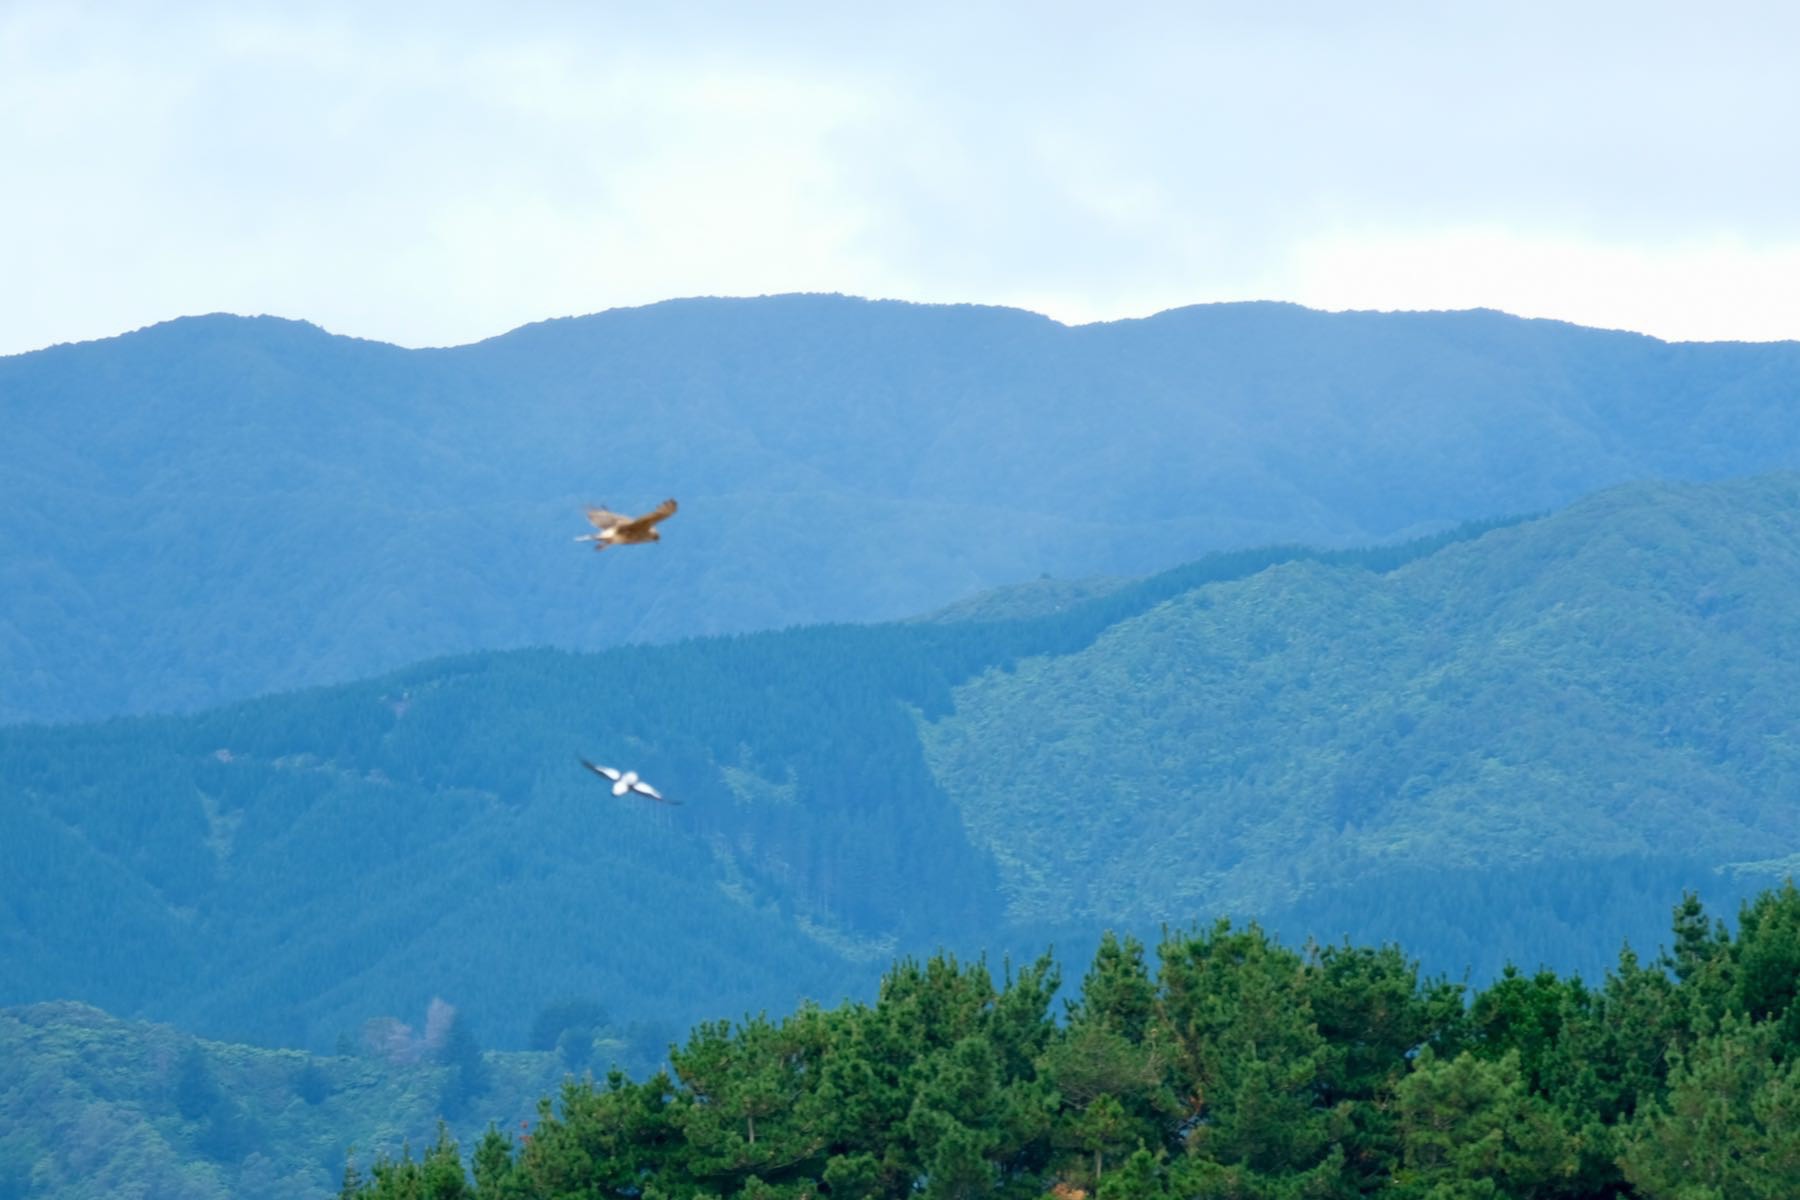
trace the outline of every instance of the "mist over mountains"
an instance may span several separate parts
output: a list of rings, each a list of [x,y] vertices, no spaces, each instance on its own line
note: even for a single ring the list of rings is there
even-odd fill
[[[1598,972],[1626,937],[1653,952],[1681,888],[1699,887],[1715,911],[1793,871],[1800,827],[1791,799],[1800,778],[1800,476],[1785,473],[1714,485],[1625,485],[1550,515],[1372,551],[1240,551],[1040,610],[1013,594],[960,619],[819,627],[595,652],[491,652],[421,664],[369,681],[259,699],[200,714],[0,730],[2,1004],[70,997],[219,1037],[322,1048],[376,1016],[416,1013],[441,995],[493,1044],[516,1045],[542,1008],[572,997],[601,1003],[620,1021],[670,1024],[857,993],[898,953],[1079,947],[1102,927],[1149,930],[1227,914],[1261,918],[1291,939],[1399,939],[1431,969],[1488,976],[1507,960]],[[672,811],[618,802],[575,762],[579,753],[634,766],[685,804]]]
[[[1800,465],[1800,345],[1678,344],[1490,313],[1324,314],[1280,304],[1211,305],[1073,329],[1015,310],[786,295],[753,300],[688,300],[533,325],[472,346],[411,352],[272,318],[192,317],[113,338],[0,360],[0,721],[61,720],[188,710],[280,689],[355,679],[434,655],[532,645],[582,649],[825,621],[876,621],[924,612],[990,587],[1040,576],[1143,575],[1217,550],[1287,542],[1356,546],[1441,529],[1465,519],[1548,510],[1606,484],[1644,477],[1707,479]],[[647,507],[672,493],[683,502],[665,545],[596,557],[571,544],[584,503]]]

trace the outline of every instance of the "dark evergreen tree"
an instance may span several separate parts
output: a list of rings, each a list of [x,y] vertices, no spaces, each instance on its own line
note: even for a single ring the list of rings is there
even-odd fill
[[[1483,1058],[1496,1059],[1515,1053],[1527,1087],[1537,1094],[1547,1094],[1558,1082],[1554,1077],[1560,1062],[1557,1052],[1565,1022],[1589,1008],[1589,995],[1578,978],[1565,979],[1546,969],[1527,977],[1509,963],[1498,980],[1475,996],[1468,1017],[1475,1047]]]
[[[508,1200],[525,1195],[515,1180],[512,1143],[491,1123],[480,1140],[472,1157],[471,1170],[474,1180],[476,1200]]]
[[[1744,904],[1740,912],[1736,936],[1732,946],[1733,974],[1729,1008],[1756,1021],[1772,1021],[1779,1027],[1782,1057],[1800,1060],[1800,1005],[1794,1004],[1800,988],[1800,893],[1790,878],[1780,889],[1766,891]]]
[[[316,1106],[328,1098],[334,1090],[331,1078],[317,1062],[309,1059],[295,1077],[295,1091],[308,1106]]]
[[[491,1073],[466,1019],[460,1012],[453,1015],[437,1057],[450,1070],[442,1095],[442,1109],[448,1115],[460,1114],[470,1101],[488,1090],[491,1085]]]
[[[174,1080],[173,1097],[177,1111],[187,1120],[198,1121],[210,1117],[225,1101],[206,1056],[197,1044],[190,1043],[180,1057]]]
[[[1717,1197],[1733,1200],[1790,1200],[1800,1177],[1800,1061],[1783,1060],[1782,1033],[1773,1021],[1753,1022],[1742,1015],[1728,1014],[1715,1031],[1699,1039],[1689,1051],[1673,1054],[1667,1098],[1647,1105],[1632,1122],[1621,1160],[1625,1176],[1641,1195],[1654,1200]]]
[[[1059,1163],[1057,1174],[1065,1184],[1093,1189],[1104,1179],[1109,1161],[1115,1165],[1140,1146],[1162,1147],[1171,1143],[1181,1108],[1167,1081],[1171,1055],[1164,1028],[1157,1023],[1157,991],[1145,963],[1143,945],[1134,938],[1119,939],[1109,931],[1103,938],[1077,997],[1067,1001],[1068,1023],[1052,1040],[1037,1064],[1045,1080],[1060,1098],[1062,1117],[1054,1134],[1058,1149],[1074,1153],[1074,1160]]]
[[[1438,979],[1422,985],[1417,966],[1396,947],[1362,948],[1345,944],[1315,948],[1306,978],[1310,1009],[1328,1050],[1318,1103],[1336,1110],[1347,1175],[1358,1192],[1375,1191],[1392,1172],[1400,1155],[1400,1136],[1392,1102],[1393,1091],[1410,1069],[1415,1053],[1426,1047],[1443,1048],[1460,1044],[1467,1037],[1462,987]]]
[[[462,1163],[459,1146],[440,1122],[436,1141],[421,1159],[414,1160],[406,1150],[399,1159],[381,1158],[372,1165],[368,1178],[354,1194],[367,1200],[474,1200],[477,1194],[469,1182]]]
[[[1398,1200],[1448,1200],[1453,1197],[1549,1198],[1576,1176],[1578,1165],[1575,1139],[1551,1104],[1531,1094],[1521,1070],[1519,1051],[1510,1049],[1497,1059],[1484,1060],[1465,1051],[1452,1059],[1438,1059],[1428,1047],[1396,1091],[1405,1154],[1390,1193]]]
[[[1225,920],[1207,931],[1167,939],[1160,949],[1161,1013],[1172,1056],[1172,1083],[1186,1111],[1180,1131],[1187,1154],[1172,1161],[1170,1189],[1180,1194],[1228,1195],[1236,1188],[1248,1194],[1337,1187],[1343,1171],[1342,1116],[1320,1103],[1330,1055],[1313,1017],[1302,958],[1272,943],[1256,925],[1237,931]]]

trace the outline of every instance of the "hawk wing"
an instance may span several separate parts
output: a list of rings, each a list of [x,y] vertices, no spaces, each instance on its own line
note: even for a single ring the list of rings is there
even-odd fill
[[[648,513],[629,520],[620,518],[619,533],[628,536],[634,536],[644,533],[676,512],[678,503],[672,498],[665,501],[655,509]]]
[[[621,772],[613,768],[600,766],[582,757],[578,760],[588,769],[616,783],[621,777]]]
[[[586,510],[586,517],[596,529],[604,532],[626,522],[627,518],[622,514],[614,512],[603,507],[591,507]]]

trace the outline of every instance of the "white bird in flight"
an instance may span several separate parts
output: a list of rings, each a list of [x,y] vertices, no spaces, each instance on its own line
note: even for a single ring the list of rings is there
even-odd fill
[[[614,768],[598,765],[582,757],[580,760],[585,767],[612,783],[612,795],[622,797],[629,793],[635,793],[664,804],[676,804],[680,802],[667,799],[656,789],[641,779],[635,771],[628,770],[622,772]]]

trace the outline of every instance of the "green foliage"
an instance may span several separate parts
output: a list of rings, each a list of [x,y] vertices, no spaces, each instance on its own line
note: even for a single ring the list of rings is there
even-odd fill
[[[1589,997],[1578,977],[1565,980],[1545,969],[1527,978],[1511,965],[1472,1004],[1469,1025],[1486,1058],[1496,1059],[1509,1052],[1517,1056],[1515,1067],[1523,1072],[1526,1083],[1535,1091],[1547,1090],[1553,1068],[1549,1061],[1560,1044],[1565,1020],[1589,1007]]]
[[[670,1070],[564,1081],[509,1138],[494,1101],[520,1112],[527,1061],[543,1080],[549,1054],[485,1056],[493,1081],[483,1113],[407,1145],[453,1068],[428,1062],[379,1074],[365,1060],[323,1059],[191,1041],[165,1028],[122,1025],[74,1005],[0,1011],[0,1056],[15,1068],[0,1081],[0,1179],[21,1196],[78,1200],[133,1193],[323,1200],[353,1122],[376,1152],[350,1161],[339,1194],[388,1200],[914,1200],[921,1195],[979,1200],[1382,1200],[1777,1200],[1800,1171],[1800,1076],[1779,1005],[1707,1016],[1708,974],[1643,966],[1628,949],[1599,987],[1547,972],[1506,974],[1461,1003],[1458,988],[1424,977],[1396,946],[1287,949],[1257,928],[1220,924],[1163,937],[1152,971],[1132,938],[1107,936],[1057,1022],[1052,1013],[1060,972],[1047,956],[995,980],[985,966],[942,954],[895,963],[872,1001],[698,1025],[670,1056]],[[1754,896],[1749,932],[1706,933],[1712,960],[1742,964],[1776,956],[1789,889]],[[296,1087],[308,1068],[326,1076],[328,1096],[308,1104]],[[1677,908],[1675,929],[1698,928],[1706,913],[1690,900]],[[184,1076],[190,1091],[191,1118],[176,1106]]]
[[[371,1168],[368,1182],[357,1187],[354,1194],[376,1200],[475,1200],[477,1193],[467,1182],[458,1146],[445,1126],[440,1124],[435,1142],[420,1159],[414,1160],[405,1149],[399,1158],[378,1158]]]
[[[1621,1160],[1625,1176],[1646,1200],[1784,1200],[1794,1194],[1795,1179],[1800,1179],[1800,1062],[1782,1056],[1782,1032],[1774,1020],[1755,1021],[1734,1013],[1686,1052],[1673,1051],[1667,1098],[1649,1105],[1634,1123]]]
[[[522,1195],[522,1189],[515,1178],[513,1168],[512,1143],[491,1124],[481,1138],[472,1156],[470,1170],[473,1178],[477,1200],[501,1200]]]
[[[1407,1073],[1415,1051],[1458,1045],[1467,1035],[1463,988],[1439,979],[1421,981],[1417,963],[1407,958],[1398,946],[1356,947],[1346,942],[1313,949],[1306,979],[1311,1015],[1328,1049],[1316,1103],[1332,1110],[1346,1177],[1359,1192],[1392,1172],[1398,1160],[1401,1140],[1391,1099],[1395,1086]]]
[[[1103,934],[1090,969],[1082,981],[1079,998],[1067,1002],[1069,1021],[1074,1028],[1089,1027],[1108,1032],[1123,1041],[1135,1045],[1144,1043],[1156,1011],[1156,988],[1144,959],[1144,945],[1131,936],[1120,938],[1110,929]]]
[[[361,1164],[400,1162],[405,1141],[430,1146],[450,1068],[429,1062],[393,1065],[363,1059],[327,1058],[198,1040],[164,1026],[119,1021],[83,1005],[60,1002],[0,1011],[0,1197],[10,1188],[16,1200],[108,1200],[120,1196],[162,1196],[193,1200],[322,1200],[338,1192],[349,1146],[362,1147]],[[532,1100],[561,1074],[546,1054],[491,1055],[492,1086],[450,1130],[470,1138],[492,1119],[511,1123],[532,1111]],[[448,1175],[442,1153],[428,1171],[435,1177]],[[399,1167],[390,1187],[403,1186],[408,1169]]]
[[[1774,1022],[1780,1031],[1781,1053],[1787,1059],[1800,1059],[1800,1005],[1795,1004],[1800,988],[1800,892],[1790,879],[1781,890],[1765,892],[1744,906],[1739,915],[1737,936],[1732,948],[1733,973],[1730,1009],[1753,1020]]]
[[[1600,988],[1549,972],[1508,972],[1464,1001],[1461,987],[1424,977],[1398,947],[1318,946],[1296,954],[1252,926],[1217,925],[1163,937],[1153,973],[1137,940],[1107,934],[1059,1024],[1050,1013],[1059,971],[1047,957],[995,984],[985,967],[942,954],[895,963],[872,1004],[805,1005],[788,1018],[702,1023],[672,1055],[673,1074],[565,1083],[557,1103],[543,1102],[536,1127],[512,1144],[490,1127],[471,1158],[477,1196],[541,1200],[796,1200],[827,1195],[835,1200],[1194,1200],[1775,1200],[1800,1173],[1800,1065],[1784,1055],[1783,1008],[1724,1014],[1714,1031],[1694,1035],[1685,1022],[1707,977],[1643,967],[1628,948]],[[1675,909],[1674,931],[1705,928],[1709,956],[1761,962],[1757,939],[1779,938],[1790,889],[1757,895],[1740,935],[1717,931],[1691,896]],[[352,1196],[429,1194],[378,1190],[423,1178],[429,1157],[353,1187]]]
[[[734,1031],[727,1022],[701,1025],[684,1047],[671,1054],[672,1069],[692,1101],[679,1109],[679,1119],[697,1175],[755,1175],[766,1181],[818,1157],[828,1144],[832,1113],[816,1087],[828,1034],[827,1021],[816,1009],[808,1008],[778,1026],[758,1017]]]
[[[1237,931],[1223,920],[1210,930],[1169,940],[1161,947],[1162,1014],[1188,1125],[1184,1140],[1192,1156],[1209,1165],[1195,1180],[1232,1180],[1232,1187],[1281,1191],[1334,1157],[1333,1113],[1318,1104],[1330,1053],[1313,1017],[1303,959],[1274,943],[1256,926]]]
[[[1395,1091],[1404,1148],[1403,1166],[1395,1174],[1395,1197],[1443,1199],[1483,1196],[1529,1198],[1553,1196],[1577,1171],[1575,1140],[1563,1126],[1556,1110],[1527,1086],[1516,1049],[1494,1060],[1480,1060],[1466,1051],[1451,1059],[1437,1059],[1427,1047]]]

